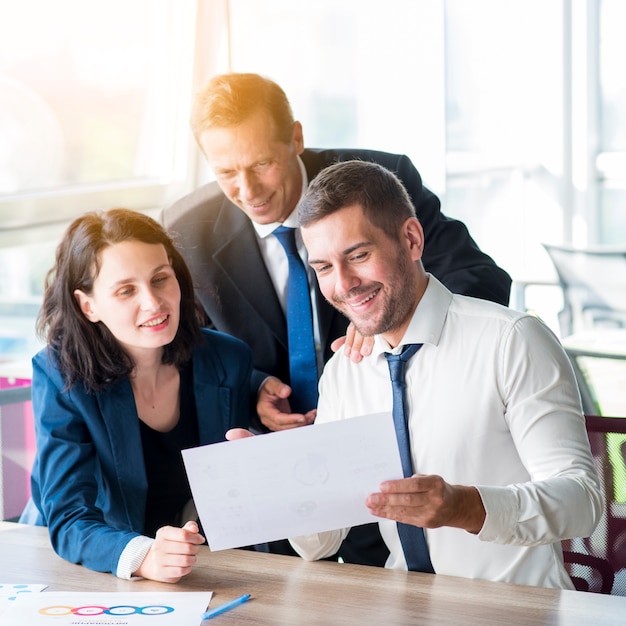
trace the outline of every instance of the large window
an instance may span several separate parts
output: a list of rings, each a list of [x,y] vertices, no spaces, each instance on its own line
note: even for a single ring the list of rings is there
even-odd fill
[[[189,0],[110,0],[104,4],[77,0],[23,0],[14,3],[4,0],[0,25],[0,222],[4,230],[43,221],[47,222],[70,217],[91,208],[120,204],[141,208],[157,205],[180,194],[188,173],[189,135],[187,128],[193,66],[196,2]]]
[[[193,186],[190,158],[195,157],[188,127],[194,65],[197,2],[193,0],[110,0],[102,4],[77,0],[21,0],[17,2],[0,1],[0,363],[31,356],[38,346],[33,325],[40,303],[45,273],[52,264],[54,249],[68,220],[86,210],[122,206],[142,210],[155,209],[179,197]]]
[[[446,211],[466,222],[482,247],[496,258],[514,276],[538,276],[542,273],[540,241],[561,238],[563,231],[563,212],[561,190],[563,171],[563,17],[560,2],[495,0],[446,0],[445,5],[446,40],[445,53],[446,90]]]
[[[76,0],[0,0],[0,335],[0,361],[24,339],[23,319],[37,309],[44,275],[66,220],[88,209],[121,205],[139,209],[159,209],[211,175],[205,168],[195,180],[196,164],[204,162],[189,135],[188,120],[193,84],[218,71],[255,71],[272,77],[284,87],[303,126],[306,145],[373,148],[409,154],[429,187],[441,197],[444,212],[465,221],[479,245],[519,282],[556,279],[541,242],[624,243],[626,239],[626,79],[621,66],[626,53],[622,24],[626,23],[626,2],[615,0],[325,0],[307,3],[282,0],[112,0],[103,4]],[[558,292],[541,288],[531,306],[550,323],[559,307]]]
[[[599,188],[599,196],[597,218],[595,225],[598,241],[623,245],[626,241],[626,74],[623,67],[623,60],[626,54],[626,43],[623,26],[626,22],[626,4],[621,0],[602,0],[598,32],[599,70],[599,108],[597,117],[599,142],[596,162],[596,176]]]
[[[621,64],[626,52],[622,26],[626,21],[626,4],[620,0],[427,0],[415,1],[320,0],[304,9],[289,0],[230,0],[230,36],[232,69],[261,72],[275,79],[287,90],[297,118],[303,121],[306,145],[367,147],[408,153],[430,188],[440,196],[445,213],[463,220],[483,249],[520,282],[551,282],[557,278],[541,242],[565,242],[587,245],[626,241],[626,82]],[[536,291],[540,301],[530,303],[555,328],[561,292],[545,287]]]

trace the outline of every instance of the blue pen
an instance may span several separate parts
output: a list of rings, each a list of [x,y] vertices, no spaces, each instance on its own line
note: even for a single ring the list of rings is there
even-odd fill
[[[251,596],[249,593],[244,595],[224,604],[221,606],[210,610],[206,612],[202,615],[202,620],[210,619],[223,613],[247,601]]]

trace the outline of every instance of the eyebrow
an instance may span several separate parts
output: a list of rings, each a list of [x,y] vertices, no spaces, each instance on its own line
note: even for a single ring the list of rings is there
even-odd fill
[[[344,257],[349,255],[359,248],[370,246],[372,242],[366,241],[361,241],[363,242],[358,242],[350,246],[343,251],[342,254]],[[328,261],[313,259],[309,258],[309,264],[311,265],[325,263]]]
[[[115,282],[108,287],[112,290],[118,287],[134,282],[137,280],[136,278],[131,276],[132,277],[127,277]],[[159,266],[154,269],[152,275],[153,276],[161,271],[166,268],[174,268],[168,263]]]
[[[225,165],[216,164],[210,167],[215,174],[222,173],[226,173],[239,171],[239,169],[249,170],[257,166],[261,163],[265,163],[273,160],[273,157],[269,155],[261,158],[254,159],[251,163],[244,165],[240,168],[238,164],[233,166],[231,165]]]

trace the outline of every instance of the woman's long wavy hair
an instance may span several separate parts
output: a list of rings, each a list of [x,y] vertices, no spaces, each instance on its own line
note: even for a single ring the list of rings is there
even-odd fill
[[[163,245],[170,260],[180,287],[181,295],[179,328],[173,341],[164,347],[162,362],[180,367],[190,359],[193,348],[200,337],[200,328],[206,321],[202,311],[195,299],[191,274],[172,240],[160,224],[150,217],[131,210],[118,208],[105,211],[88,212],[71,223],[56,251],[55,263],[46,276],[43,303],[37,319],[37,332],[55,351],[55,356],[68,388],[80,381],[88,392],[97,392],[130,375],[134,368],[133,360],[102,322],[92,323],[84,315],[74,294],[76,288],[91,296],[94,282],[100,271],[101,252],[107,247],[120,242],[131,241]]]

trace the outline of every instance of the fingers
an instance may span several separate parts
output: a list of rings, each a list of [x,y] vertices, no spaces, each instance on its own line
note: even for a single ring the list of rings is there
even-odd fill
[[[372,352],[373,347],[374,343],[374,336],[365,336],[359,335],[361,342],[360,346],[359,351],[361,357],[365,357],[369,356]]]
[[[316,413],[314,409],[304,414],[292,413],[288,398],[291,393],[291,388],[275,377],[268,377],[259,390],[257,401],[257,412],[262,423],[269,429],[273,431],[283,430],[310,424],[314,421]]]
[[[278,411],[271,413],[271,416],[267,414],[260,416],[262,423],[273,431],[277,431],[300,427],[312,424],[314,422],[316,414],[316,410],[312,410],[305,414],[289,413],[285,413]]]
[[[443,504],[442,489],[443,480],[437,476],[415,476],[409,478],[385,482],[380,485],[380,492],[371,494],[366,500],[366,504],[373,515],[409,524],[430,528],[441,526],[440,512]]]
[[[374,341],[374,337],[361,335],[355,328],[354,330],[354,336],[352,340],[352,346],[348,355],[353,362],[358,363],[365,357],[369,356],[372,352]]]
[[[225,435],[226,440],[231,441],[239,439],[242,439],[254,436],[254,434],[246,429],[239,428],[235,428],[227,431]]]
[[[200,535],[197,523],[189,520],[182,528],[167,526],[161,528],[156,532],[155,540],[139,568],[134,574],[142,577],[163,582],[173,583],[177,582],[184,576],[191,572],[201,545],[205,542],[204,536]]]
[[[260,396],[264,394],[270,396],[274,396],[282,398],[287,398],[291,392],[291,388],[276,377],[272,376],[266,378],[259,390],[258,395]]]
[[[346,337],[345,336],[341,336],[333,341],[330,346],[332,351],[335,352],[339,351],[346,341]]]
[[[160,542],[174,544],[190,545],[199,546],[205,542],[205,538],[199,534],[198,524],[194,521],[189,521],[181,528],[170,526],[166,526],[158,529],[155,538],[155,542]],[[168,551],[175,551],[178,547],[168,546]]]
[[[351,321],[346,330],[346,334],[344,348],[344,355],[351,359],[354,351],[358,354],[358,348],[353,348],[355,340],[355,336],[357,336],[357,331]]]
[[[475,534],[479,533],[486,518],[486,512],[479,491],[474,486],[452,485],[436,475],[415,475],[409,478],[381,483],[379,493],[370,494],[366,500],[366,504],[373,515],[426,528],[437,528],[443,526],[458,527]]]
[[[200,545],[205,542],[205,538],[199,533],[199,529],[198,525],[196,521],[188,521],[182,528],[183,531],[185,531],[185,541],[195,544]]]
[[[346,335],[335,340],[331,345],[331,349],[336,353],[343,346],[345,356],[349,358],[356,363],[360,362],[363,357],[369,356],[372,352],[374,341],[374,336],[364,336],[359,333],[354,325],[351,322],[346,329]]]

